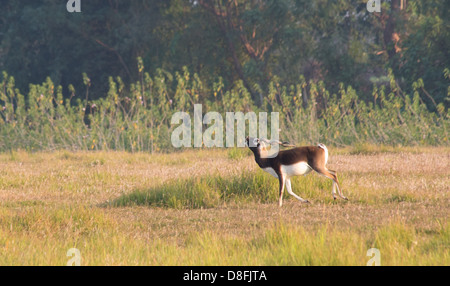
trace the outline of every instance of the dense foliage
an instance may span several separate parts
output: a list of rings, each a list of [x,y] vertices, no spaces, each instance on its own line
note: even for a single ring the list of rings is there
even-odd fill
[[[186,66],[192,72],[197,73],[203,82],[211,83],[221,77],[228,86],[241,79],[256,100],[260,100],[255,84],[266,88],[273,76],[277,76],[286,84],[295,83],[301,74],[308,80],[323,80],[336,92],[340,83],[351,85],[366,99],[370,98],[373,83],[385,80],[389,67],[393,72],[401,87],[410,93],[413,81],[422,78],[433,99],[438,103],[445,101],[448,83],[442,71],[449,66],[450,29],[449,16],[450,2],[439,0],[396,0],[382,1],[382,13],[368,13],[364,0],[275,0],[227,1],[223,0],[199,1],[177,0],[129,1],[82,0],[82,13],[67,13],[64,0],[5,0],[1,2],[0,25],[0,70],[6,70],[17,79],[18,86],[22,91],[31,83],[42,83],[47,76],[65,88],[70,84],[82,89],[82,73],[86,73],[92,80],[92,98],[102,97],[107,93],[109,76],[121,76],[127,84],[136,81],[139,75],[134,68],[137,64],[136,59],[141,57],[151,73],[160,68],[173,74]],[[429,98],[423,98],[430,108],[434,107]]]
[[[449,1],[429,0],[400,0],[382,1],[382,13],[368,13],[365,0],[254,0],[248,1],[202,0],[106,1],[98,0],[82,1],[82,13],[67,13],[64,0],[5,0],[0,3],[0,70],[5,70],[0,83],[0,151],[17,148],[36,149],[114,149],[136,151],[170,150],[171,115],[178,111],[192,112],[194,103],[203,103],[205,112],[212,110],[224,113],[228,111],[280,111],[282,137],[297,143],[323,142],[335,145],[348,145],[363,142],[412,145],[423,144],[448,144],[448,131],[450,95],[449,49],[450,45]]]
[[[0,88],[0,99],[5,103],[0,112],[0,150],[9,150],[20,148],[31,150],[51,149],[90,150],[166,151],[173,150],[170,133],[179,125],[171,125],[171,115],[178,111],[186,111],[192,115],[194,106],[206,89],[197,74],[191,75],[187,69],[174,75],[160,70],[152,77],[141,68],[141,80],[126,87],[120,77],[109,79],[109,89],[107,97],[96,100],[83,101],[72,97],[64,99],[61,86],[56,86],[49,77],[42,85],[30,85],[30,92],[25,96],[14,88],[14,78],[4,73]],[[412,95],[402,93],[393,75],[389,73],[390,85],[375,86],[372,93],[372,101],[367,103],[360,99],[353,87],[341,85],[337,94],[331,94],[323,82],[306,82],[302,76],[296,85],[284,86],[275,78],[270,82],[264,104],[258,108],[254,103],[241,80],[232,89],[225,89],[221,80],[213,84],[213,101],[203,101],[203,111],[219,111],[225,119],[225,112],[274,111],[280,113],[281,137],[296,143],[324,142],[336,146],[354,145],[360,143],[399,145],[447,145],[450,117],[442,103],[437,106],[437,112],[430,112],[422,100],[423,81],[414,82]],[[86,94],[88,99],[90,79],[85,76]],[[302,97],[309,97],[308,105],[303,105]]]

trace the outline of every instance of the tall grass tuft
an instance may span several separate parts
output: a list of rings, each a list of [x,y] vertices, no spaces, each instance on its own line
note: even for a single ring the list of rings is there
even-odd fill
[[[136,190],[120,197],[111,202],[110,205],[117,207],[132,206],[140,205],[166,208],[181,209],[213,208],[228,203],[234,203],[239,204],[251,202],[260,203],[272,203],[277,202],[279,193],[278,180],[263,171],[259,170],[256,172],[244,172],[236,176],[227,177],[219,175],[212,175],[194,178],[173,180],[153,188]],[[331,195],[323,190],[331,190],[331,182],[319,176],[307,176],[305,177],[292,178],[294,191],[307,197],[319,197],[327,195],[328,199],[331,200]],[[284,199],[290,199],[290,197],[285,191]]]
[[[268,175],[261,172],[253,173],[249,172],[245,172],[241,174],[230,178],[219,175],[212,175],[204,177],[174,180],[153,188],[133,191],[132,193],[123,195],[112,202],[111,205],[117,207],[140,205],[168,208],[183,209],[212,208],[228,202],[240,203],[249,202],[258,202],[263,203],[276,201],[278,189],[278,184],[276,180]]]
[[[217,111],[225,118],[225,112],[274,111],[280,114],[281,138],[297,144],[313,144],[320,142],[336,146],[353,146],[357,144],[364,149],[364,144],[407,145],[449,145],[448,134],[450,118],[447,108],[442,104],[436,105],[436,112],[430,112],[422,100],[426,91],[422,79],[413,84],[414,94],[404,94],[396,85],[394,76],[389,72],[390,86],[374,86],[371,102],[364,102],[352,87],[341,85],[337,94],[331,94],[323,82],[308,82],[301,76],[297,85],[283,86],[278,77],[273,78],[264,95],[266,100],[260,107],[255,104],[242,82],[237,82],[227,90],[221,79],[209,84],[202,83],[197,75],[191,76],[186,68],[174,75],[159,69],[152,77],[139,66],[140,80],[127,88],[120,77],[109,77],[109,91],[99,100],[90,100],[83,91],[77,92],[73,86],[69,86],[69,94],[63,94],[63,87],[55,85],[49,77],[40,85],[31,84],[29,92],[25,95],[15,88],[15,79],[4,72],[0,81],[0,151],[23,149],[31,151],[63,149],[70,150],[124,150],[134,152],[168,152],[174,150],[170,141],[172,130],[178,126],[171,124],[171,117],[176,112],[187,112],[193,114],[193,104],[202,103],[204,111]],[[236,151],[230,151],[230,157],[238,158],[243,155]],[[87,90],[91,82],[87,75],[83,75]]]

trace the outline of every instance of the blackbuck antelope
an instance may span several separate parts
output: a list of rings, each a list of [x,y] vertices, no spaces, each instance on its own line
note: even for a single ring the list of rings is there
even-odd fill
[[[326,146],[322,144],[318,144],[318,146],[311,146],[297,147],[278,141],[269,141],[265,139],[252,138],[246,137],[246,144],[254,154],[255,160],[259,167],[279,180],[279,205],[281,208],[284,189],[286,187],[288,193],[303,203],[309,203],[309,201],[304,199],[293,193],[290,178],[294,176],[302,175],[306,175],[313,170],[321,175],[333,180],[332,193],[334,199],[336,199],[336,187],[337,187],[339,195],[343,200],[348,200],[343,194],[339,185],[336,171],[329,170],[326,166],[328,158],[328,150]],[[274,144],[278,144],[285,147],[296,147],[291,149],[279,151],[277,155],[273,157],[264,156],[265,148],[265,143]]]

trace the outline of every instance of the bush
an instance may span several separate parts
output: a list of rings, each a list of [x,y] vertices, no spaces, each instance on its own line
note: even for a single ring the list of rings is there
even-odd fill
[[[341,85],[338,95],[329,93],[323,82],[307,82],[301,76],[298,84],[283,87],[274,76],[262,106],[256,107],[242,82],[238,82],[229,90],[225,90],[221,78],[208,89],[200,80],[197,75],[191,76],[186,68],[174,76],[159,69],[153,78],[140,67],[141,80],[127,88],[120,78],[109,78],[109,90],[106,97],[98,100],[89,100],[90,79],[85,74],[86,94],[83,101],[77,96],[73,87],[69,85],[70,97],[64,97],[61,86],[56,87],[49,77],[42,85],[30,85],[30,92],[25,96],[16,89],[14,79],[5,72],[0,83],[0,151],[23,149],[31,151],[64,149],[69,150],[124,150],[132,152],[169,152],[175,150],[170,141],[172,130],[176,127],[170,124],[171,115],[178,111],[192,112],[194,103],[203,103],[203,111],[217,111],[225,118],[225,112],[274,111],[280,113],[281,138],[297,144],[313,144],[320,142],[333,146],[361,146],[365,144],[404,145],[448,145],[449,113],[442,103],[436,107],[437,112],[429,112],[421,97],[421,92],[426,92],[422,79],[413,84],[414,95],[405,94],[395,85],[396,81],[390,72],[390,86],[375,86],[372,94],[373,102],[363,102],[353,88]],[[245,155],[238,151],[230,150],[230,158],[238,159]]]

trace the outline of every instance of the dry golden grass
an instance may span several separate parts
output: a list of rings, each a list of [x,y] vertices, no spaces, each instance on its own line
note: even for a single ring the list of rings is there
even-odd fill
[[[298,191],[302,184],[308,184],[309,180],[327,180],[314,173],[293,181],[293,191],[311,201],[312,205],[304,205],[286,195],[283,207],[279,208],[276,203],[225,203],[210,209],[172,209],[141,206],[119,207],[104,207],[105,203],[139,189],[148,189],[173,180],[207,175],[236,176],[245,171],[260,172],[252,157],[246,156],[238,160],[232,159],[227,151],[221,150],[188,151],[181,153],[161,155],[133,154],[117,152],[81,153],[62,152],[48,153],[35,153],[17,152],[0,155],[0,264],[66,264],[65,250],[74,245],[84,250],[84,264],[94,265],[153,264],[161,265],[188,264],[303,264],[303,260],[278,260],[273,257],[242,259],[236,254],[226,256],[229,250],[222,249],[216,257],[198,257],[190,252],[200,249],[189,245],[194,240],[196,245],[207,238],[219,245],[236,245],[240,249],[251,248],[281,226],[285,231],[286,237],[317,234],[324,230],[342,240],[347,233],[350,240],[357,244],[354,251],[370,248],[372,241],[376,246],[385,230],[404,230],[408,239],[421,246],[419,253],[408,260],[398,260],[394,249],[385,255],[387,264],[449,264],[448,218],[449,214],[450,148],[399,148],[359,155],[347,149],[331,150],[329,167],[338,171],[344,191],[350,201],[331,200],[331,181],[324,190],[312,190],[307,193]],[[368,259],[351,260],[347,255],[329,264],[364,264]],[[38,255],[31,249],[33,245],[47,253]],[[326,261],[318,260],[311,264],[327,264]],[[156,259],[162,254],[167,260]],[[185,259],[175,258],[183,253]],[[148,249],[148,244],[153,244],[153,250]],[[297,247],[290,244],[289,249]]]

